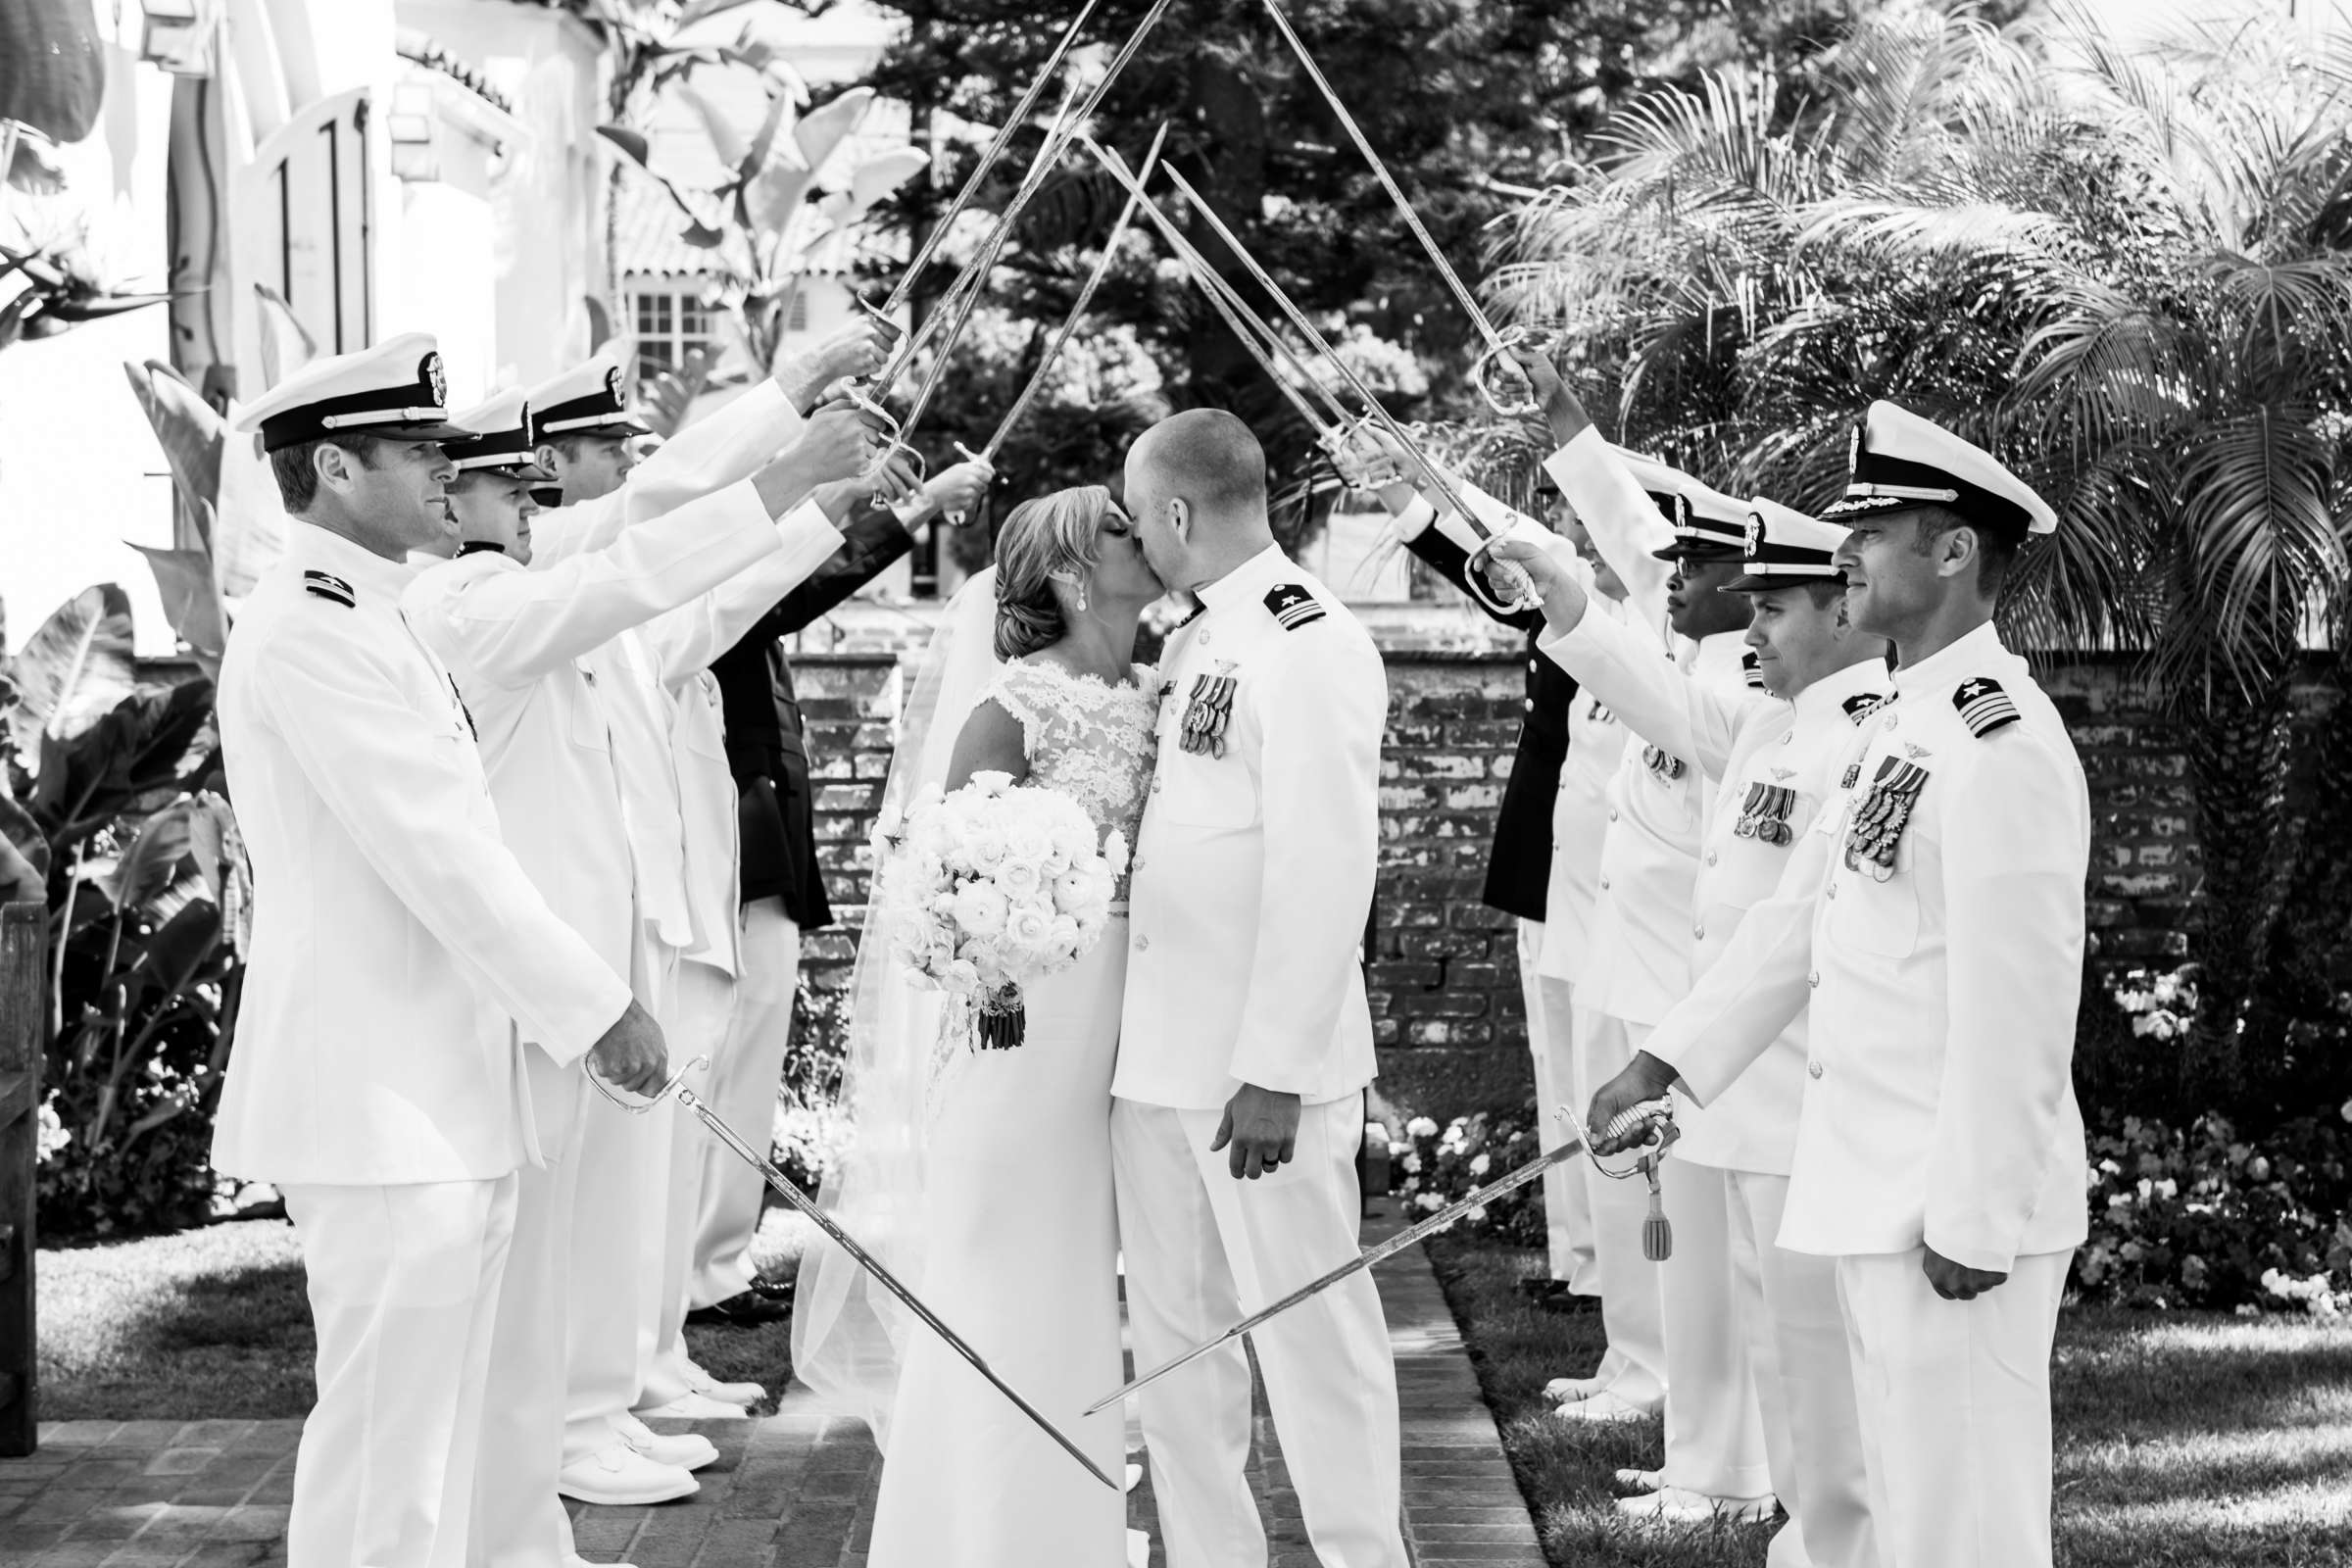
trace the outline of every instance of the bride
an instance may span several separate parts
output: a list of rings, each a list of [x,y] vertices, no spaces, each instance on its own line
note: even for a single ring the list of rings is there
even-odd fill
[[[1069,971],[1025,986],[1026,1042],[1015,1050],[980,1051],[939,1037],[937,999],[896,973],[872,919],[860,943],[844,1096],[854,1142],[825,1185],[826,1208],[1113,1477],[1124,1465],[1122,1412],[1078,1413],[1122,1380],[1108,1110],[1129,939],[1122,902],[1099,943]],[[1016,508],[1004,523],[993,570],[973,579],[950,606],[906,710],[884,810],[937,782],[952,790],[987,769],[1064,792],[1132,845],[1152,776],[1158,686],[1152,670],[1131,663],[1141,612],[1165,590],[1144,560],[1133,523],[1103,487],[1061,490]],[[868,1568],[1116,1568],[1127,1559],[1124,1498],[1086,1472],[836,1249],[821,1243],[805,1260],[793,1332],[794,1371],[838,1408],[866,1419],[885,1454]],[[890,867],[877,865],[870,907],[880,912]]]

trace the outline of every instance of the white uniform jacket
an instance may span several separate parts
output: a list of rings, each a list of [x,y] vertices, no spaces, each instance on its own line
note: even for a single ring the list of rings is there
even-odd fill
[[[1646,639],[1588,614],[1573,631],[1546,639],[1544,650],[1576,676],[1586,691],[1611,704],[1638,740],[1690,759],[1715,783],[1693,885],[1690,919],[1693,975],[1703,974],[1718,961],[1749,908],[1775,894],[1796,846],[1830,802],[1841,799],[1840,782],[1865,722],[1892,690],[1884,661],[1871,660],[1825,676],[1789,702],[1756,702],[1680,673],[1653,656]],[[1761,1056],[1711,1103],[1683,1117],[1676,1156],[1713,1167],[1786,1176],[1790,1170],[1808,1057],[1806,1016],[1801,1010]]]
[[[1360,955],[1379,853],[1378,769],[1388,701],[1384,665],[1367,632],[1329,591],[1272,547],[1200,591],[1201,612],[1171,635],[1163,662],[1157,767],[1141,824],[1131,890],[1130,956],[1114,1097],[1180,1109],[1216,1110],[1245,1083],[1324,1103],[1358,1092],[1376,1073]],[[1187,747],[1188,717],[1198,734],[1222,700],[1222,732]]]
[[[1886,1253],[1927,1246],[1964,1266],[2006,1271],[2018,1256],[2079,1246],[2086,1234],[2084,1137],[2070,1074],[2083,947],[2089,818],[2085,782],[2071,738],[2054,707],[1989,624],[1892,675],[1897,695],[1868,726],[1838,801],[1806,835],[1776,896],[1752,909],[1721,958],[1647,1043],[1703,1104],[1714,1102],[1810,1002],[1810,1060],[1781,1246],[1825,1255]]]
[[[812,499],[788,512],[778,526],[824,546],[806,556],[789,549],[772,554],[709,592],[649,623],[642,635],[670,698],[668,735],[676,769],[685,853],[686,892],[693,913],[694,942],[683,956],[734,976],[740,972],[740,795],[724,747],[723,710],[717,680],[709,667],[840,547],[841,532]]]
[[[609,495],[543,512],[533,522],[533,569],[547,569],[575,553],[606,548],[630,523],[660,515],[690,501],[752,477],[798,435],[805,421],[771,378],[682,428],[630,472],[627,482]]]
[[[505,843],[470,724],[449,674],[403,620],[398,601],[414,572],[327,531],[293,520],[284,552],[248,598],[224,652],[218,712],[229,785],[256,877],[252,948],[235,1047],[216,1124],[212,1163],[220,1171],[288,1184],[388,1185],[500,1178],[538,1155],[515,1023],[558,1061],[575,1063],[630,1004],[627,982],[550,908]]]
[[[1592,944],[1609,790],[1631,736],[1604,700],[1581,688],[1571,708],[1568,751],[1563,761],[1552,817],[1553,850],[1546,890],[1544,932],[1537,969],[1543,977],[1572,983],[1584,955]]]
[[[425,569],[408,586],[403,603],[419,635],[449,664],[475,714],[489,782],[510,846],[556,911],[579,930],[617,972],[628,974],[638,900],[629,843],[640,823],[628,808],[622,757],[614,746],[615,712],[633,698],[596,670],[610,644],[635,626],[757,564],[808,572],[838,546],[839,535],[821,515],[772,522],[749,485],[737,485],[625,531],[614,544],[535,571],[503,555],[480,553]],[[533,1071],[541,1093],[565,1092]]]

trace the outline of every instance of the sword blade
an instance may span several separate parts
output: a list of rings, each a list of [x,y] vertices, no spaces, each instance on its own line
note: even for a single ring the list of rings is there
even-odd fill
[[[739,1157],[756,1169],[773,1191],[804,1214],[1058,1446],[1102,1483],[1115,1492],[1123,1489],[1065,1433],[989,1366],[987,1360],[760,1153],[757,1152],[690,1090],[673,1084],[676,1099]]]
[[[1263,0],[1265,8],[1308,75],[1364,157],[1437,270],[1491,350],[1500,352],[1505,347],[1499,335],[1445,255],[1382,159],[1305,47],[1281,7],[1280,0]]]
[[[1102,255],[1077,295],[1069,313],[1046,348],[1043,358],[980,454],[981,461],[993,463],[1010,432],[1041,392],[1052,369],[1085,315],[1094,296],[1115,261],[1119,247],[1135,219],[1142,197],[1139,189],[1132,191],[1102,247]],[[1169,129],[1163,122],[1146,158],[1144,179],[1155,166]]]
[[[1232,1326],[1221,1334],[1146,1372],[1089,1407],[1082,1414],[1092,1416],[1225,1344],[1244,1335],[1348,1278],[1380,1263],[1455,1222],[1474,1208],[1490,1202],[1537,1178],[1545,1170],[1584,1152],[1584,1140],[1572,1139],[1372,1248]]]
[[[1087,0],[997,133],[946,212],[935,221],[902,277],[880,309],[881,315],[892,316],[906,303],[918,278],[956,220],[965,210],[1035,107],[1049,79],[1056,72],[1102,0]]]

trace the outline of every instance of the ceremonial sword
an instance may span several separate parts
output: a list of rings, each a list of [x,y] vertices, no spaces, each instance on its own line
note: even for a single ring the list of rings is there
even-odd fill
[[[1217,234],[1305,339],[1366,405],[1368,415],[1424,469],[1446,504],[1483,543],[1497,535],[1463,500],[1448,476],[1419,452],[1417,444],[1330,345],[1315,326],[1172,164],[1166,168],[1171,183]],[[1514,563],[1490,559],[1480,567],[1465,571],[1463,580],[1475,598],[1495,613],[1504,614],[1535,608],[1541,603],[1529,574]]]
[[[1114,1493],[1124,1489],[1079,1447],[1065,1433],[997,1373],[977,1351],[765,1157],[756,1151],[683,1082],[688,1073],[710,1067],[709,1056],[697,1056],[644,1102],[630,1102],[583,1062],[583,1071],[603,1096],[627,1114],[644,1115],[671,1095],[739,1157],[758,1171],[776,1194],[806,1216],[1067,1453]]]
[[[1506,404],[1491,385],[1489,367],[1508,363],[1510,349],[1524,334],[1507,337],[1494,327],[1448,261],[1353,117],[1311,57],[1277,0],[1263,0],[1267,12],[1305,71],[1391,197],[1401,216],[1488,347],[1472,368],[1472,380],[1491,407],[1499,415],[1513,418],[1537,412],[1540,406],[1528,400]]]
[[[1588,1150],[1585,1139],[1573,1138],[1372,1248],[1207,1340],[1141,1375],[1090,1406],[1081,1415],[1092,1416],[1215,1349],[1238,1339],[1345,1279],[1375,1266],[1478,1208],[1530,1182],[1553,1166]],[[1611,1121],[1603,1136],[1615,1136],[1647,1123],[1654,1128],[1647,1152],[1632,1170],[1621,1173],[1600,1167],[1605,1175],[1647,1174],[1655,1191],[1655,1162],[1679,1136],[1668,1101],[1650,1101],[1628,1108]],[[1660,1260],[1671,1246],[1670,1230],[1653,1238],[1645,1222],[1644,1250]],[[1651,1223],[1663,1226],[1662,1217],[1653,1214]]]
[[[1231,332],[1290,403],[1347,477],[1348,470],[1363,466],[1346,437],[1354,419],[1287,341],[1267,324],[1140,188],[1151,174],[1151,160],[1140,176],[1129,174],[1118,155],[1082,133],[1081,139],[1093,156],[1131,190],[1130,202],[1150,219],[1167,245],[1184,261],[1197,285]],[[1326,407],[1328,415],[1319,415],[1298,388],[1310,388]],[[1280,355],[1291,371],[1275,365],[1273,355]],[[1366,473],[1363,489],[1379,480]]]

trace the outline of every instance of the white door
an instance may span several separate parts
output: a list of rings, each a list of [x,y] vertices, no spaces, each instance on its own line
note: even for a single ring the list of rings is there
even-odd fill
[[[233,311],[240,323],[241,394],[248,400],[259,393],[260,357],[250,286],[264,283],[284,297],[324,355],[358,350],[372,341],[376,295],[374,220],[375,203],[370,92],[361,87],[306,107],[263,143],[252,162],[232,175],[232,242],[239,298]]]

